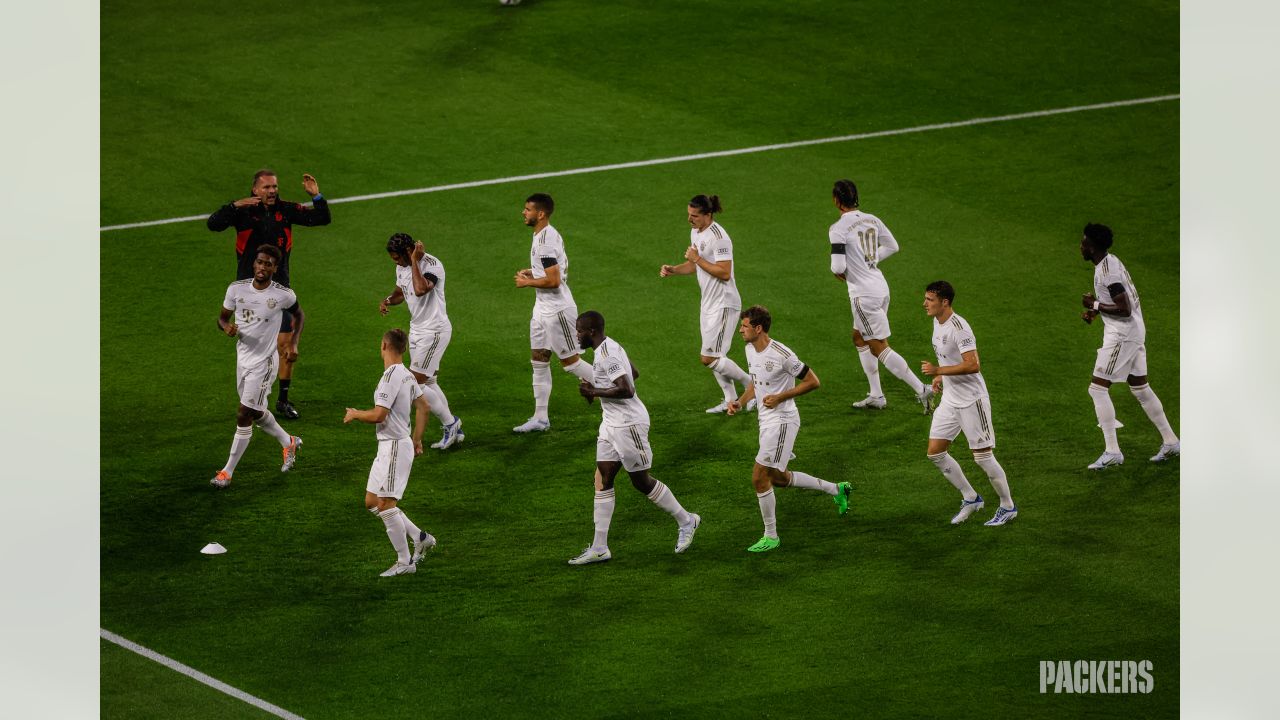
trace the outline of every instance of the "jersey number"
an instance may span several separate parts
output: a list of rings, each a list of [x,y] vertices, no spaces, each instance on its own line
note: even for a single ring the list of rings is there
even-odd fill
[[[255,319],[255,312],[250,308],[246,307],[241,309],[241,324],[249,324]]]
[[[870,227],[865,230],[858,230],[857,233],[864,260],[869,269],[876,269],[878,258],[878,239],[875,227]]]

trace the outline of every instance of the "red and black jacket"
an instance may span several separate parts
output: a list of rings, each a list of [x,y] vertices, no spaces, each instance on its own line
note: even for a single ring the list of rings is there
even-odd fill
[[[331,224],[331,217],[327,202],[322,196],[316,196],[313,207],[278,199],[273,206],[258,205],[236,208],[233,203],[228,203],[209,216],[206,226],[212,231],[219,232],[234,226],[236,232],[237,280],[253,278],[253,263],[256,257],[256,248],[264,244],[275,244],[282,253],[282,260],[272,280],[289,288],[289,258],[292,247],[292,225],[319,226]]]

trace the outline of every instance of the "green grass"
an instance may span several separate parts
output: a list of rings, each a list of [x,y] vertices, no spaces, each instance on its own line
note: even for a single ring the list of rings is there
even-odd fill
[[[611,716],[1158,716],[1178,712],[1178,467],[1146,464],[1160,438],[1123,387],[1113,389],[1129,464],[1100,476],[1082,469],[1102,448],[1086,388],[1101,330],[1079,322],[1079,296],[1092,282],[1076,246],[1085,221],[1108,222],[1143,298],[1152,384],[1178,428],[1178,103],[1163,103],[977,127],[335,206],[333,226],[298,230],[291,275],[308,317],[294,393],[304,418],[287,426],[306,440],[296,472],[280,476],[276,444],[258,431],[229,492],[213,493],[206,481],[224,460],[234,424],[233,345],[212,324],[233,269],[232,238],[189,223],[102,234],[102,626],[305,717]],[[213,8],[117,4],[103,8],[103,225],[207,212],[244,190],[257,165],[275,165],[292,199],[298,173],[312,171],[332,197],[1178,92],[1176,4],[1115,4],[1102,24],[1092,4],[930,6],[927,17],[889,3],[858,4],[842,20],[832,3],[600,3],[527,0],[519,9],[476,3],[288,6],[284,22],[258,23]],[[848,298],[827,271],[831,181],[857,179],[867,210],[883,217],[904,248],[887,262],[894,347],[911,363],[930,358],[930,322],[918,305],[924,283],[946,277],[977,336],[1003,462],[1022,515],[1005,529],[947,525],[956,495],[923,455],[928,426],[901,384],[882,372],[890,406],[878,414],[849,410],[866,386],[850,342]],[[532,191],[553,193],[579,310],[598,308],[643,375],[637,386],[653,418],[654,473],[706,521],[688,555],[671,555],[675,525],[623,482],[611,534],[612,563],[579,569],[563,563],[590,540],[593,451],[598,415],[556,370],[549,434],[523,438],[508,431],[532,410],[526,342],[531,293],[511,287],[512,272],[527,263],[528,234],[517,212]],[[780,550],[761,557],[743,552],[761,529],[750,481],[755,419],[705,416],[719,390],[697,362],[697,283],[656,277],[687,245],[684,202],[699,191],[722,196],[743,300],[771,307],[775,333],[819,373],[823,388],[799,400],[803,423],[792,468],[855,486],[853,511],[838,519],[825,495],[779,491]],[[408,317],[375,312],[394,275],[382,244],[398,230],[412,232],[446,263],[453,336],[439,379],[468,434],[461,448],[417,460],[403,508],[442,541],[414,577],[378,579],[393,558],[380,524],[360,507],[374,442],[371,428],[341,425],[343,407],[368,406],[379,371],[378,334]],[[105,647],[103,715],[206,717],[212,691]],[[1040,659],[1151,659],[1157,688],[1150,696],[1039,695]],[[988,485],[960,442],[953,451],[981,493]],[[213,539],[231,551],[213,558],[196,551]]]

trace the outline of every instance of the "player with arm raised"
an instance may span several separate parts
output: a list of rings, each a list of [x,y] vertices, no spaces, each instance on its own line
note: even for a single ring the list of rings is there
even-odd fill
[[[1137,291],[1123,263],[1109,251],[1113,243],[1113,232],[1107,225],[1089,223],[1085,226],[1080,248],[1083,259],[1094,264],[1094,291],[1081,297],[1084,310],[1082,318],[1087,324],[1100,314],[1104,323],[1103,345],[1099,350],[1089,390],[1105,443],[1104,453],[1087,468],[1094,470],[1123,464],[1124,458],[1119,446],[1116,430],[1123,425],[1117,420],[1109,389],[1113,382],[1127,382],[1132,393],[1162,436],[1162,444],[1150,461],[1161,462],[1180,454],[1180,441],[1167,419],[1161,402],[1149,385],[1146,360],[1144,319]]]
[[[518,434],[550,429],[548,409],[552,383],[550,360],[553,352],[558,357],[561,367],[584,382],[592,379],[592,368],[580,359],[573,326],[578,312],[568,284],[568,261],[563,239],[548,221],[554,210],[554,200],[545,193],[535,193],[527,198],[522,213],[525,225],[534,229],[530,254],[531,266],[516,272],[514,279],[516,288],[532,288],[535,293],[535,302],[530,323],[530,340],[533,390],[535,405],[534,416],[512,430]]]
[[[700,331],[701,335],[701,363],[712,371],[723,392],[723,401],[705,411],[712,414],[725,412],[729,402],[738,396],[735,381],[747,386],[751,377],[727,355],[737,326],[741,302],[734,275],[733,243],[727,231],[713,217],[722,210],[719,196],[696,195],[688,204],[688,221],[691,227],[690,246],[686,249],[684,262],[676,265],[661,265],[660,277],[696,274],[701,291]]]
[[[931,389],[912,374],[906,361],[889,346],[890,329],[887,315],[890,297],[889,287],[880,268],[881,263],[900,249],[896,241],[880,218],[859,210],[859,197],[856,185],[851,180],[843,179],[836,182],[832,190],[833,202],[842,216],[830,227],[831,271],[836,278],[847,284],[853,318],[852,338],[858,352],[859,360],[869,381],[869,395],[852,405],[856,408],[883,408],[888,404],[881,388],[878,365],[882,363],[891,373],[909,386],[924,409],[925,415],[930,412]]]
[[[926,287],[923,305],[927,315],[934,319],[933,342],[938,365],[922,360],[921,373],[932,378],[932,392],[943,391],[941,402],[933,414],[926,455],[962,495],[960,511],[951,520],[951,524],[959,524],[984,507],[984,500],[971,486],[958,463],[947,451],[951,444],[962,431],[977,463],[987,475],[1000,500],[1000,507],[985,525],[998,527],[1017,517],[1018,509],[1012,499],[1004,470],[992,453],[996,442],[988,392],[981,372],[975,337],[967,321],[953,311],[954,289],[947,281],[935,281]]]
[[[366,487],[365,507],[383,521],[388,537],[397,554],[397,561],[379,576],[386,577],[414,573],[417,565],[427,550],[436,545],[436,538],[412,522],[397,505],[403,499],[414,457],[423,453],[422,438],[430,409],[416,377],[402,363],[410,340],[401,329],[393,329],[383,335],[380,347],[384,371],[374,393],[374,406],[367,410],[346,407],[343,423],[358,421],[376,425],[378,451],[370,471]],[[410,436],[410,407],[417,409]],[[409,545],[410,538],[413,544],[411,552]]]
[[[236,428],[228,460],[210,482],[216,488],[228,487],[239,462],[250,442],[254,423],[281,443],[283,456],[282,473],[294,467],[301,439],[284,431],[267,408],[267,399],[278,370],[277,338],[283,314],[292,317],[294,329],[284,353],[286,357],[296,357],[304,318],[293,290],[271,280],[282,254],[274,245],[264,244],[256,250],[252,279],[237,280],[228,286],[217,322],[224,335],[235,338],[237,358],[236,376],[239,399]]]
[[[432,448],[445,449],[466,438],[461,431],[461,419],[451,413],[447,399],[437,380],[438,368],[451,339],[452,327],[447,314],[445,292],[446,276],[442,262],[425,251],[424,245],[405,233],[396,233],[388,240],[387,251],[396,266],[396,289],[379,304],[379,312],[387,315],[389,306],[407,304],[411,319],[409,338],[410,368],[433,412],[443,426],[443,436]]]
[[[729,403],[728,414],[735,414],[758,394],[759,448],[753,468],[752,478],[764,524],[764,537],[746,549],[751,552],[763,552],[775,549],[781,544],[777,530],[775,487],[789,487],[818,490],[831,495],[840,515],[847,513],[851,486],[847,481],[835,484],[799,471],[786,470],[800,425],[800,418],[794,398],[819,388],[819,380],[815,373],[788,348],[770,337],[771,316],[763,306],[753,306],[741,312],[740,334],[745,342],[748,367],[752,380],[742,397]]]

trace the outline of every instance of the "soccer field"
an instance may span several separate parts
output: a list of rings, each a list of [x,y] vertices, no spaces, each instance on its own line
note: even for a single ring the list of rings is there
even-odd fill
[[[234,346],[213,324],[235,266],[232,236],[190,221],[101,232],[101,627],[305,718],[496,717],[1159,717],[1179,712],[1179,464],[1148,464],[1161,438],[1123,385],[1113,389],[1127,464],[1096,474],[1084,469],[1103,449],[1087,387],[1102,330],[1078,319],[1093,273],[1077,249],[1085,222],[1107,222],[1143,300],[1151,383],[1179,428],[1178,99],[334,204],[332,226],[296,229],[290,277],[308,317],[291,394],[303,417],[282,424],[305,441],[295,471],[280,475],[278,444],[259,430],[226,492],[207,483],[225,460],[235,425]],[[916,4],[525,0],[519,7],[460,1],[286,4],[258,18],[191,3],[115,2],[102,7],[102,227],[206,214],[246,192],[256,168],[276,168],[285,200],[304,200],[299,176],[312,172],[329,200],[1178,94],[1177,3]],[[1021,515],[1007,527],[949,526],[957,494],[924,455],[929,425],[903,384],[881,371],[889,406],[878,413],[850,409],[867,387],[851,342],[847,292],[828,272],[831,183],[845,176],[857,181],[864,209],[884,219],[903,248],[882,267],[892,290],[892,346],[914,367],[933,358],[922,288],[940,278],[957,287],[955,308],[975,329],[1004,467]],[[529,234],[518,213],[531,192],[552,194],[579,310],[599,310],[642,374],[636,386],[652,417],[653,473],[705,520],[690,551],[674,556],[675,524],[620,477],[607,564],[566,566],[590,540],[597,406],[585,406],[568,374],[554,370],[550,432],[523,437],[510,431],[532,412],[527,332],[533,292],[512,287],[513,271],[528,265]],[[780,550],[747,554],[762,525],[749,476],[757,442],[755,416],[707,416],[720,391],[698,360],[697,281],[657,275],[689,245],[685,202],[699,192],[721,196],[743,302],[771,309],[773,332],[821,377],[822,388],[797,400],[803,423],[791,468],[854,486],[851,512],[840,518],[822,493],[778,491]],[[402,508],[441,541],[411,577],[378,578],[394,558],[381,523],[361,506],[375,446],[372,427],[341,424],[344,407],[371,405],[381,332],[409,324],[404,307],[377,314],[395,276],[383,246],[392,232],[409,232],[446,264],[453,337],[438,378],[467,434],[461,446],[417,458]],[[103,717],[264,718],[263,712],[103,641],[101,671]],[[1040,694],[1040,661],[1150,660],[1155,687],[1149,694]],[[953,453],[992,512],[995,494],[961,441]],[[197,552],[212,540],[230,549],[220,557]]]

